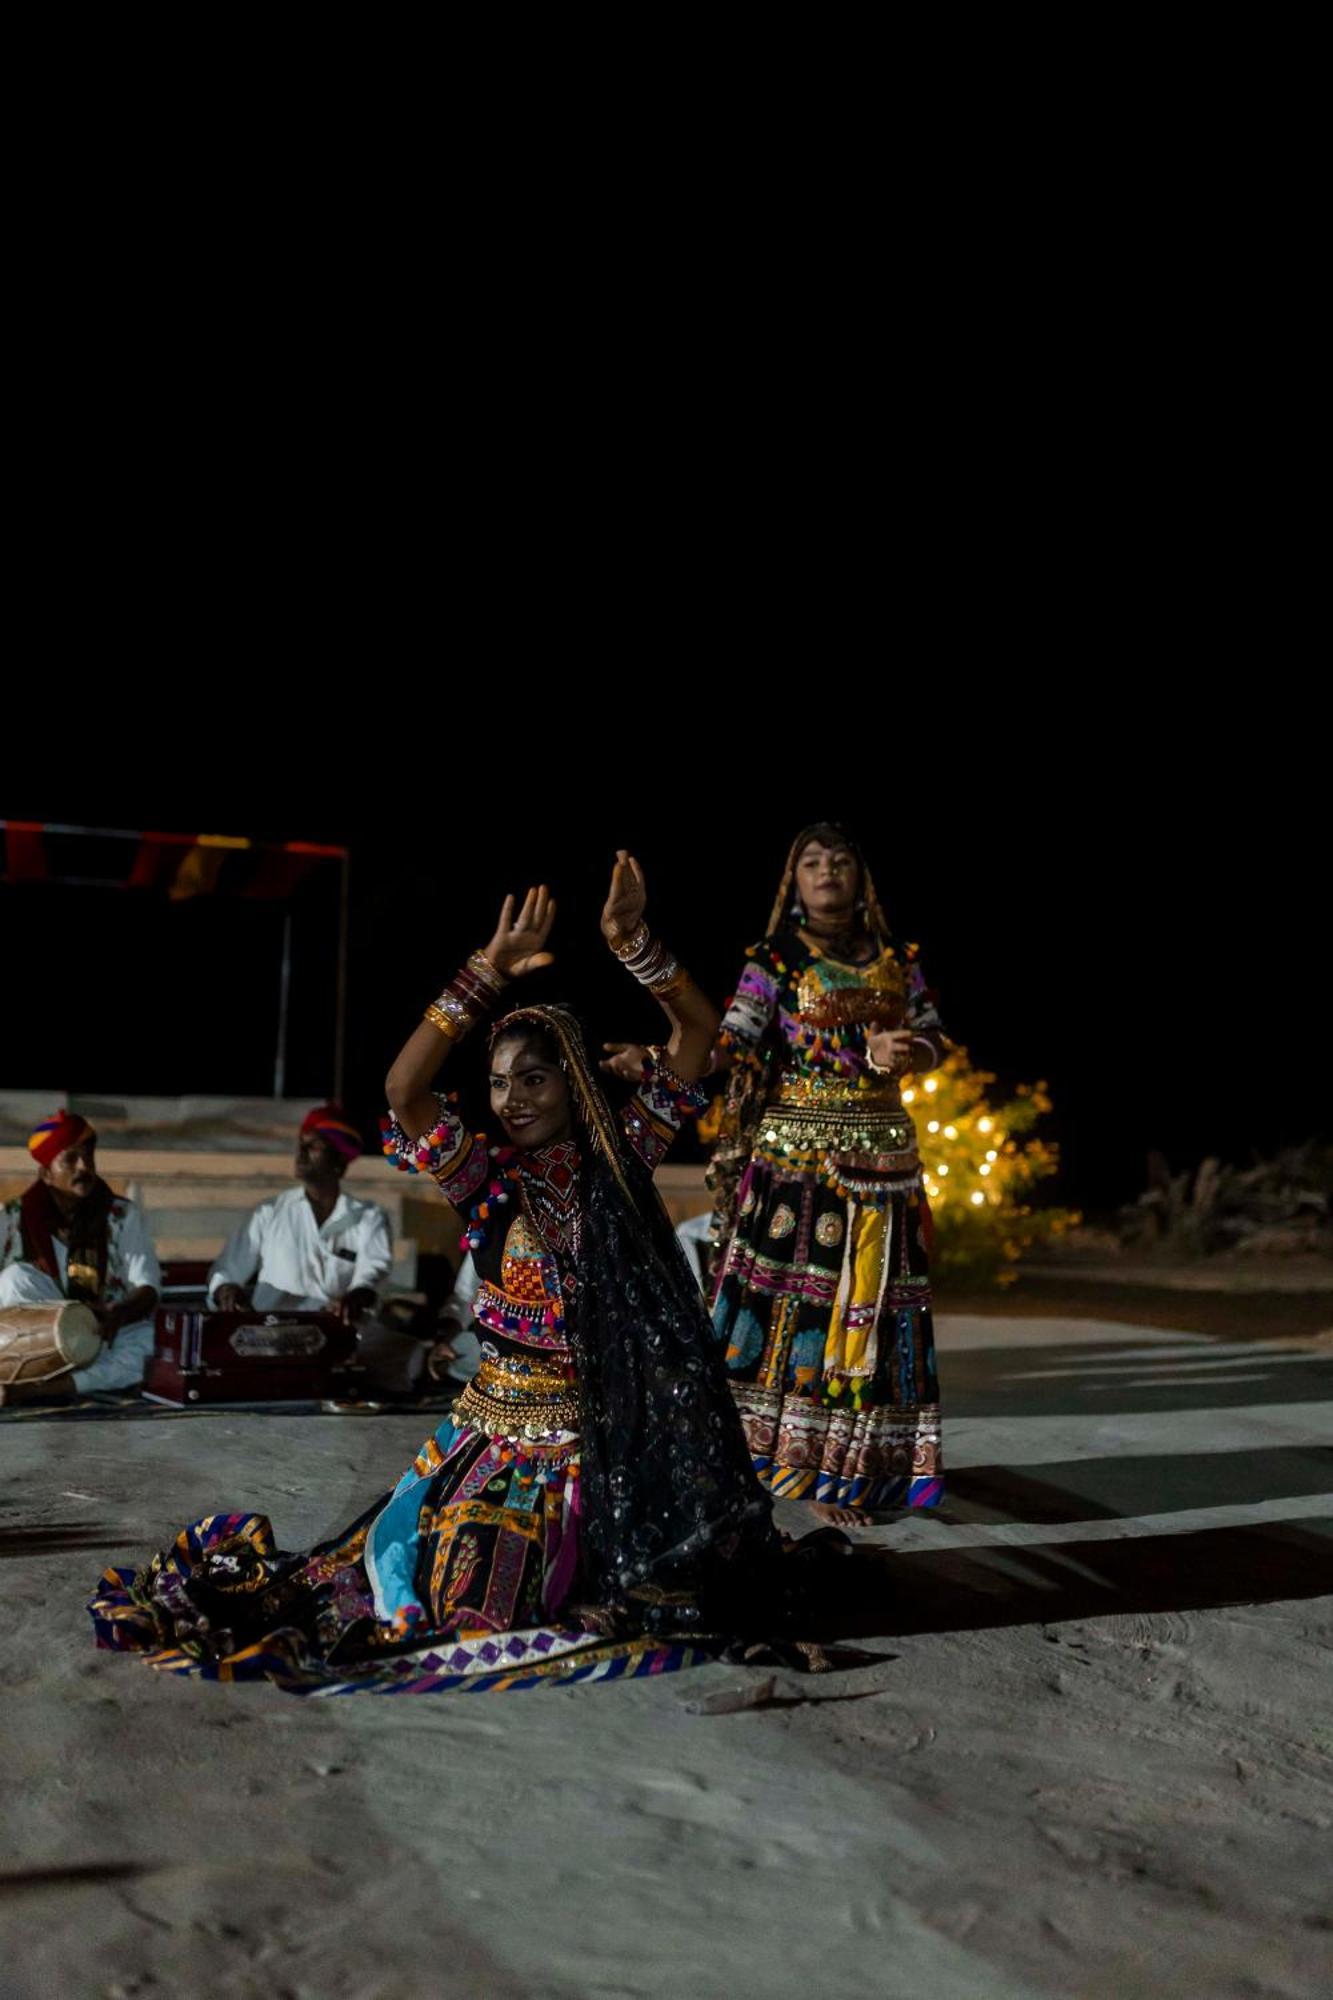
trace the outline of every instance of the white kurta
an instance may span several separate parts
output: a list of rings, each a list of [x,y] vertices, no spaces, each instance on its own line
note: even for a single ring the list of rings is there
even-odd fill
[[[466,1382],[478,1372],[482,1356],[480,1339],[475,1328],[473,1310],[480,1285],[480,1278],[470,1251],[459,1270],[452,1293],[440,1311],[439,1333],[454,1349],[456,1359],[446,1372],[450,1380]]]
[[[114,1306],[135,1290],[147,1286],[160,1292],[162,1280],[159,1262],[139,1204],[122,1195],[113,1197],[108,1218],[107,1263],[103,1302]],[[24,1261],[20,1203],[14,1199],[0,1213],[0,1267],[10,1267]],[[67,1245],[53,1235],[52,1245],[60,1273],[62,1295],[68,1260]]]
[[[107,1268],[102,1303],[116,1305],[141,1286],[161,1292],[161,1267],[139,1205],[120,1195],[113,1200],[108,1220]],[[58,1282],[24,1259],[19,1203],[10,1203],[0,1215],[0,1304],[52,1303],[66,1296],[68,1249],[58,1236],[51,1239],[59,1276]],[[80,1393],[127,1388],[139,1384],[153,1347],[154,1327],[151,1318],[123,1326],[90,1366],[73,1372],[74,1387]]]
[[[305,1189],[298,1185],[259,1205],[234,1233],[210,1270],[208,1291],[211,1303],[220,1285],[233,1284],[247,1289],[257,1310],[324,1310],[357,1288],[378,1290],[392,1268],[392,1235],[387,1213],[379,1206],[341,1192],[327,1220],[318,1225]]]

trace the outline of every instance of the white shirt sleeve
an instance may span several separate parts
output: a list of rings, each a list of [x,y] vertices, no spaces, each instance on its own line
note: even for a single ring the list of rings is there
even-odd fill
[[[469,1251],[459,1269],[453,1290],[441,1309],[440,1318],[454,1322],[459,1328],[466,1328],[472,1321],[473,1309],[480,1285],[480,1278],[472,1255]]]
[[[266,1220],[271,1205],[264,1203],[255,1208],[244,1222],[237,1227],[210,1269],[208,1283],[208,1298],[211,1305],[218,1289],[225,1283],[248,1288],[261,1267]]]
[[[142,1210],[136,1202],[126,1201],[120,1227],[118,1248],[124,1282],[131,1291],[148,1286],[160,1294],[162,1287],[161,1268]]]
[[[363,1218],[358,1240],[356,1261],[350,1289],[367,1288],[378,1291],[392,1267],[392,1235],[388,1217],[384,1209],[371,1205]]]

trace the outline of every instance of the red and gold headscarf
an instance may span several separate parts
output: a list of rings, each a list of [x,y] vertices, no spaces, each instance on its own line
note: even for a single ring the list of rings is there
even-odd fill
[[[313,1108],[302,1121],[301,1132],[317,1132],[349,1163],[359,1157],[363,1149],[360,1132],[348,1119],[342,1107],[334,1102]]]
[[[94,1128],[79,1114],[67,1110],[54,1112],[39,1122],[30,1135],[27,1142],[29,1152],[39,1166],[50,1167],[63,1152],[87,1138],[95,1138]]]

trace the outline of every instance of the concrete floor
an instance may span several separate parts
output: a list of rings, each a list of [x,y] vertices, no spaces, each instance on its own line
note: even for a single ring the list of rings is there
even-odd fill
[[[86,1422],[31,1417],[0,1425],[0,1683],[6,1753],[0,1771],[0,1991],[9,1996],[522,1996],[522,2000],[671,2000],[1058,1995],[1312,1996],[1333,1986],[1333,1685],[1333,1353],[1086,1319],[953,1316],[941,1326],[950,1499],[943,1511],[860,1532],[848,1621],[884,1659],[843,1676],[778,1680],[768,1705],[737,1708],[767,1676],[716,1664],[659,1681],[495,1695],[301,1701],[265,1687],[230,1689],[151,1675],[134,1660],[93,1652],[83,1604],[104,1563],[139,1558],[186,1521],[222,1506],[262,1508],[294,1547],[348,1519],[393,1478],[425,1433],[422,1418],[208,1413]]]

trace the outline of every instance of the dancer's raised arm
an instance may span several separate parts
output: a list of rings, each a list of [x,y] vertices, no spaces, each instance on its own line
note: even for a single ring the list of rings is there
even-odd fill
[[[612,950],[632,974],[653,993],[670,1023],[671,1035],[661,1054],[680,1081],[693,1084],[706,1070],[719,1024],[718,1011],[666,947],[651,936],[644,920],[646,889],[641,865],[627,851],[619,849],[600,926]]]
[[[465,965],[426,1010],[422,1020],[401,1049],[386,1078],[386,1095],[394,1116],[405,1133],[414,1138],[434,1129],[440,1113],[432,1085],[456,1043],[493,1009],[508,981],[552,964],[554,955],[545,948],[556,915],[556,902],[545,885],[529,889],[517,914],[514,895],[506,895],[493,937],[483,951],[473,953]]]

